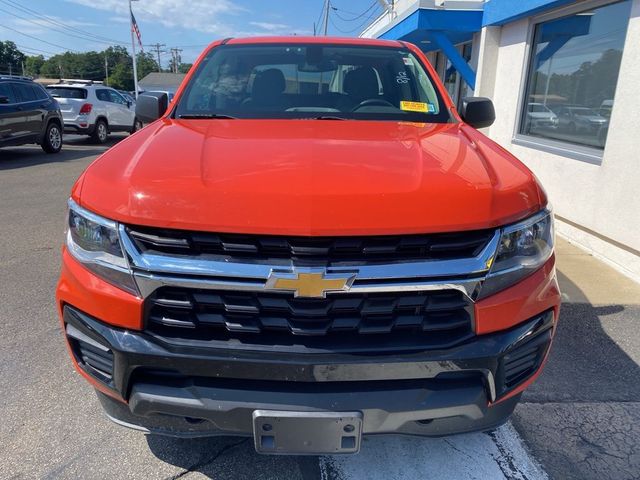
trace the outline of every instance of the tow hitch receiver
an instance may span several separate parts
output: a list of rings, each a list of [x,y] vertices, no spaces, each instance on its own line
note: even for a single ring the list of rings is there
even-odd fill
[[[271,454],[287,454],[308,455],[357,453],[360,448],[362,432],[362,414],[358,412],[307,412],[256,410],[253,413],[253,425],[255,448],[258,453]]]

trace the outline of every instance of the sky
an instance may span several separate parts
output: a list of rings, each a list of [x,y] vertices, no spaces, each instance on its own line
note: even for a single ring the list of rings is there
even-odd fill
[[[314,22],[319,22],[324,0],[138,0],[133,2],[133,10],[142,35],[143,45],[166,44],[162,49],[181,48],[182,62],[192,62],[207,44],[218,38],[264,35],[312,35]],[[128,8],[128,0],[0,0],[0,40],[13,40],[25,54],[42,54],[46,57],[69,50],[76,51],[102,50],[110,45],[121,45],[131,49]],[[332,6],[328,31],[330,35],[357,36],[382,10],[377,0],[331,0]],[[171,57],[169,52],[162,54],[162,63],[166,67]],[[145,47],[146,51],[156,51],[149,47]]]

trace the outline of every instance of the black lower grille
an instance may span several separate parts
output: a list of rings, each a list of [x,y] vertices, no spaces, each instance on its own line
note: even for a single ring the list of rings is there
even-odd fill
[[[146,329],[170,341],[187,340],[202,342],[237,340],[244,344],[278,345],[357,350],[407,348],[444,348],[465,340],[473,334],[473,308],[465,295],[458,291],[374,293],[366,294],[328,294],[326,298],[296,298],[290,293],[218,291],[166,287],[158,290],[146,300]]]
[[[498,375],[498,383],[503,394],[525,381],[538,370],[550,345],[552,334],[551,328],[548,328],[505,354],[501,360]],[[552,313],[547,313],[543,315],[549,315]]]
[[[383,236],[315,237],[233,234],[161,229],[148,227],[129,227],[127,231],[140,251],[159,254],[196,256],[205,254],[229,257],[237,260],[242,259],[269,260],[273,259],[306,260],[330,264],[338,262],[391,262],[407,260],[438,260],[473,257],[479,254],[493,236],[495,230],[470,231],[446,233]]]

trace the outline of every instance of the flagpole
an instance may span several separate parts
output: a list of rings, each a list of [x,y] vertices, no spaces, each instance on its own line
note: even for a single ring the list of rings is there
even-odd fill
[[[130,14],[130,26],[132,46],[133,58],[133,67],[134,85],[135,97],[137,101],[138,95],[138,86],[137,67],[137,63],[135,43],[134,34],[133,15],[132,10],[132,0],[129,0]]]

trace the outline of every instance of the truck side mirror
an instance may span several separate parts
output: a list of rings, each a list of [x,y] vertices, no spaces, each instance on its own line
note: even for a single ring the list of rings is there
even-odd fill
[[[168,103],[168,98],[166,93],[157,92],[159,93],[146,93],[139,96],[136,105],[136,117],[144,123],[149,123],[154,121],[163,116],[163,115],[167,109]]]
[[[482,128],[487,127],[493,124],[495,120],[495,112],[493,104],[490,99],[483,97],[466,97],[462,99],[462,107],[460,113],[461,117],[466,123],[475,128]]]

